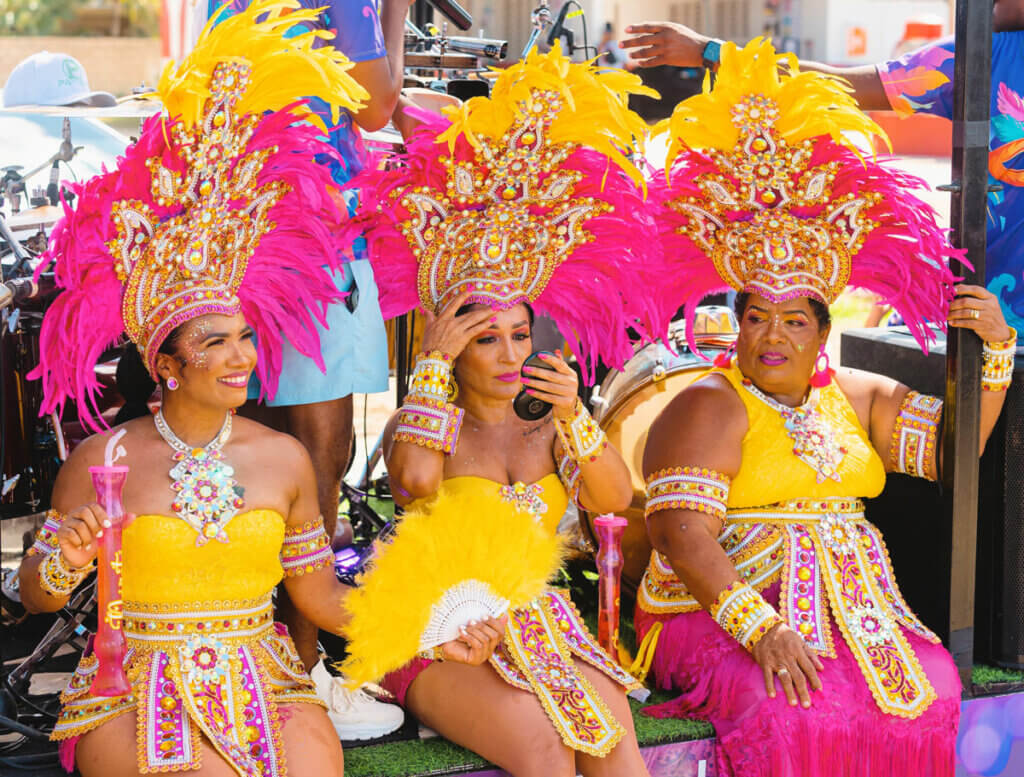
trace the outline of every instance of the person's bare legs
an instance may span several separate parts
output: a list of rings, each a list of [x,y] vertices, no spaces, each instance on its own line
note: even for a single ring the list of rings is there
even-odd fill
[[[446,738],[473,751],[516,777],[576,777],[574,752],[563,744],[538,699],[532,694],[505,683],[489,665],[473,666],[449,662],[434,663],[425,669],[411,684],[407,697],[407,707],[421,721]]]
[[[282,744],[289,773],[296,775],[316,774],[325,777],[343,777],[343,756],[339,740],[324,710],[314,705],[307,704],[281,705],[278,710],[282,723]],[[83,777],[135,777],[139,774],[136,743],[136,715],[132,712],[120,716],[82,736],[76,747],[76,766]],[[199,777],[237,777],[236,773],[205,737],[200,737],[201,769],[187,773]]]
[[[581,753],[576,753],[576,762],[579,772],[586,777],[649,777],[649,773],[643,761],[637,741],[629,702],[623,688],[595,668],[579,660],[575,660],[576,665],[604,701],[614,716],[626,730],[626,734],[606,757],[600,758]]]
[[[318,499],[326,533],[333,538],[338,522],[338,509],[341,481],[347,468],[353,436],[353,397],[349,395],[338,399],[308,404],[282,407],[269,407],[250,400],[242,409],[243,415],[278,430],[292,435],[302,442],[310,455],[317,479]],[[286,624],[301,659],[308,672],[319,659],[317,649],[318,629],[298,612],[282,586],[278,589],[277,618]],[[346,520],[340,530],[339,546],[350,544],[352,539],[352,528]]]

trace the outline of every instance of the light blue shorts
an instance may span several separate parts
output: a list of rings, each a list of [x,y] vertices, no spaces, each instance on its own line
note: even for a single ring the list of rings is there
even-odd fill
[[[331,305],[326,311],[327,329],[317,325],[326,372],[322,374],[316,363],[296,350],[286,339],[283,344],[282,370],[276,395],[265,402],[270,406],[291,406],[327,401],[358,393],[374,393],[388,390],[389,365],[386,332],[378,301],[378,290],[369,260],[357,260],[346,264],[343,271],[331,274],[339,291],[349,291],[353,278],[358,289],[358,303],[353,314],[344,303]],[[251,400],[259,396],[260,382],[254,373],[248,388],[248,395]]]

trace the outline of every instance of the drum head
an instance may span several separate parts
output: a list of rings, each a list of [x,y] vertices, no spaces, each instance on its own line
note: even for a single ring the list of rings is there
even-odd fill
[[[625,590],[635,593],[649,560],[651,548],[647,535],[644,517],[645,493],[642,469],[642,460],[649,430],[658,415],[677,394],[709,371],[712,365],[706,358],[682,349],[674,354],[661,344],[651,344],[642,349],[626,364],[621,372],[611,372],[601,386],[601,400],[594,416],[607,434],[609,443],[618,449],[630,470],[633,489],[632,505],[623,514],[629,523],[622,536],[623,567],[622,584]],[[713,359],[725,346],[721,339],[709,339],[698,343],[707,358]],[[599,546],[592,522],[595,515],[585,514],[582,524],[594,547]]]

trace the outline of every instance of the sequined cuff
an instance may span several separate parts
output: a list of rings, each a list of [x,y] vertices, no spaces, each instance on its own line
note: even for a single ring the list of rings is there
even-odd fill
[[[451,400],[450,389],[452,385],[452,357],[439,351],[433,351],[429,353],[421,353],[417,357],[410,381],[408,396],[420,398],[430,398],[443,401]]]
[[[605,433],[593,419],[580,400],[577,397],[572,418],[568,419],[555,418],[555,428],[565,450],[578,464],[588,460],[594,462],[608,445]]]
[[[658,511],[672,509],[683,509],[702,512],[721,520],[725,520],[731,479],[728,475],[707,468],[684,466],[667,468],[654,472],[648,477],[646,485],[646,497],[645,518]]]
[[[57,532],[61,526],[66,516],[50,508],[47,512],[43,525],[36,534],[34,543],[26,552],[26,556],[41,554],[48,554],[58,548]]]
[[[938,431],[942,415],[943,402],[940,398],[909,391],[901,404],[894,426],[890,454],[890,466],[895,471],[918,477],[932,479],[931,473],[937,471],[936,464]]]
[[[983,391],[1003,391],[1007,390],[1012,381],[1017,335],[1016,330],[1010,327],[1011,337],[1001,342],[983,342],[982,386]]]
[[[757,643],[776,625],[783,623],[782,619],[771,605],[747,583],[736,581],[722,591],[710,608],[710,614],[721,627],[748,650],[752,652]]]
[[[409,395],[399,412],[393,439],[397,442],[406,442],[437,450],[449,455],[455,453],[465,411],[451,403],[443,400]]]
[[[48,553],[38,569],[40,588],[49,595],[60,598],[70,595],[73,591],[88,575],[93,570],[93,561],[81,568],[72,568],[68,563],[62,552],[58,549]]]
[[[288,528],[285,533],[280,556],[280,561],[286,577],[293,577],[314,572],[322,567],[333,564],[334,557],[321,516],[315,520],[307,522],[301,526]]]

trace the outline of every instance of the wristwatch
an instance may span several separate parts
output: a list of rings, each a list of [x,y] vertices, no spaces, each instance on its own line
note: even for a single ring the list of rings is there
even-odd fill
[[[721,55],[721,47],[724,41],[717,39],[710,39],[705,46],[702,52],[702,66],[707,69],[713,69],[719,63]]]

